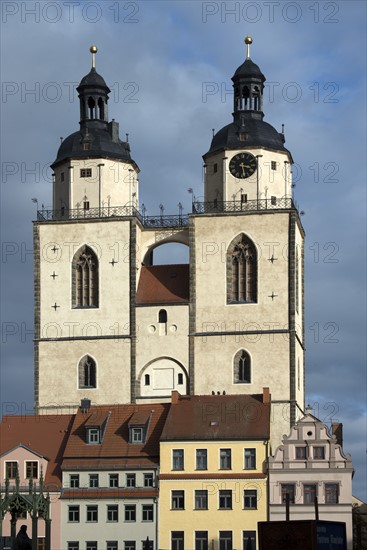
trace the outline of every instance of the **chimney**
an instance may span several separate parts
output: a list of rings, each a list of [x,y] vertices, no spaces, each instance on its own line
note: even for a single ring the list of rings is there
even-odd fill
[[[177,404],[179,400],[180,396],[179,392],[177,390],[173,390],[171,394],[171,403],[173,404]]]
[[[84,413],[84,414],[88,412],[91,406],[91,400],[86,398],[82,398],[84,399],[81,399],[81,403],[80,408],[82,413]]]
[[[331,426],[332,433],[336,438],[336,440],[337,444],[341,446],[342,449],[343,445],[343,425],[344,424],[335,422],[336,423],[332,423]]]
[[[265,404],[269,404],[270,402],[270,396],[269,387],[264,387],[263,390],[263,403]]]

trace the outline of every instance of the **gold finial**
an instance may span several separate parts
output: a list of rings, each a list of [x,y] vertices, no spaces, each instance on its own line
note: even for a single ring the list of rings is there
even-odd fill
[[[92,68],[95,68],[95,54],[97,53],[98,49],[96,45],[92,45],[90,48],[90,52],[92,55]]]
[[[250,46],[253,42],[253,40],[251,36],[247,35],[244,41],[246,44],[246,59],[249,59],[250,57]]]

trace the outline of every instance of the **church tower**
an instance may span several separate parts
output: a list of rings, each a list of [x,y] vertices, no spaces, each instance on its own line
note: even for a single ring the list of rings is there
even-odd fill
[[[132,159],[128,141],[120,140],[118,122],[108,120],[109,88],[95,66],[96,46],[91,46],[92,69],[81,81],[77,89],[80,103],[80,128],[62,141],[53,164],[53,209],[40,211],[34,226],[35,272],[35,407],[40,413],[55,409],[60,412],[68,412],[76,407],[82,398],[89,398],[94,404],[126,402],[131,401],[131,386],[132,342],[135,336],[135,322],[131,296],[135,293],[136,254],[135,237],[136,214],[138,206],[138,166]]]
[[[304,323],[303,300],[303,251],[304,233],[297,209],[292,198],[291,153],[284,147],[285,136],[263,120],[263,94],[265,77],[250,56],[251,37],[246,37],[247,57],[232,77],[234,92],[233,121],[214,135],[209,150],[204,156],[205,179],[204,202],[196,205],[197,212],[192,219],[191,273],[192,305],[190,329],[193,363],[190,379],[193,393],[206,394],[215,392],[260,394],[263,387],[270,387],[273,406],[272,430],[278,440],[295,422],[304,406]]]

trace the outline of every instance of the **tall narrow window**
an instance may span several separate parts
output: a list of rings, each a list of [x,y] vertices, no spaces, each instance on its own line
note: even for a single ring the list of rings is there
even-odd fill
[[[165,309],[161,309],[158,314],[159,331],[159,335],[166,335],[167,333],[167,312]]]
[[[234,383],[251,383],[251,362],[249,354],[244,350],[239,350],[236,354],[234,358],[234,363],[233,367],[234,375]]]
[[[338,504],[339,500],[339,487],[337,483],[325,483],[325,504]]]
[[[295,485],[293,484],[281,484],[281,499],[282,503],[286,503],[287,497],[288,494],[289,496],[289,503],[294,505],[295,501]]]
[[[94,360],[88,355],[83,357],[79,363],[79,388],[96,388],[96,364]]]
[[[233,240],[229,247],[227,254],[227,303],[257,303],[257,254],[255,245],[246,235],[242,234]]]
[[[256,547],[256,531],[243,531],[243,550],[248,550],[255,549]]]
[[[163,309],[161,309],[158,316],[159,318],[159,323],[167,323],[167,311]]]
[[[98,258],[91,248],[84,246],[75,254],[72,265],[72,297],[73,307],[98,307],[99,303],[98,278]]]

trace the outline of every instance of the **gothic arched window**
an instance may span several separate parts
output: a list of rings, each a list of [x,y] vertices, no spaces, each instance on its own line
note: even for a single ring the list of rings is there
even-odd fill
[[[257,252],[254,244],[246,235],[242,234],[233,240],[228,249],[227,254],[227,303],[257,303]]]
[[[95,101],[93,97],[89,97],[88,102],[89,114],[89,118],[92,119],[96,118],[95,108],[96,106]]]
[[[79,363],[78,372],[79,388],[96,388],[96,363],[93,358],[87,355],[81,359]]]
[[[251,383],[251,360],[249,354],[245,350],[241,349],[236,354],[234,358],[233,371],[234,383]]]
[[[91,248],[84,246],[75,254],[72,265],[72,297],[73,307],[98,307],[99,300],[98,281],[98,258]]]

